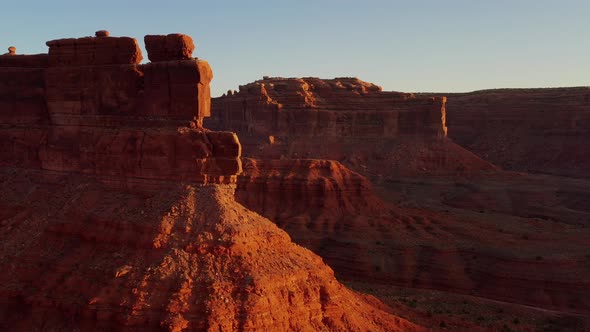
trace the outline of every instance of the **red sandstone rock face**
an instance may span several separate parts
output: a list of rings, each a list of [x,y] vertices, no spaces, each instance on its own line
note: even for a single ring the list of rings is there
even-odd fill
[[[262,331],[422,331],[426,330],[395,315],[377,299],[347,290],[318,256],[290,242],[289,236],[266,219],[234,202],[234,185],[241,170],[241,146],[234,132],[204,130],[201,119],[209,115],[209,83],[213,76],[208,63],[198,60],[161,61],[139,66],[135,39],[106,37],[51,41],[49,56],[26,56],[18,61],[0,61],[0,101],[2,120],[0,127],[0,267],[0,329],[20,331],[102,331],[107,330],[130,331]],[[372,206],[370,196],[365,202],[348,200],[336,191],[353,186],[357,192],[367,190],[367,182],[358,175],[344,173],[341,178],[333,177],[333,194],[326,203],[341,208],[340,215],[360,205]],[[326,177],[339,174],[344,167],[334,162],[301,163]],[[322,189],[323,183],[308,183]]]
[[[243,139],[245,155],[257,158],[246,162],[245,175],[238,180],[237,198],[240,202],[271,219],[288,232],[294,240],[324,257],[341,278],[357,282],[443,290],[486,297],[573,313],[587,314],[590,304],[579,290],[588,288],[585,281],[590,274],[584,249],[587,245],[588,204],[583,183],[572,183],[559,179],[548,181],[503,172],[450,140],[422,129],[427,121],[418,122],[402,132],[393,120],[368,132],[355,127],[363,117],[372,117],[378,107],[390,108],[387,115],[395,113],[395,107],[377,103],[380,99],[366,97],[380,92],[366,84],[351,84],[348,90],[329,85],[325,91],[307,83],[308,79],[263,79],[214,101],[211,124],[238,131]],[[324,158],[338,160],[380,185],[377,190],[390,204],[380,202],[355,174],[338,164],[322,161],[289,160],[288,158]],[[397,100],[397,107],[412,108],[412,104]],[[327,92],[336,90],[337,98]],[[327,117],[322,112],[329,109],[331,113]],[[444,104],[438,106],[441,115]],[[394,129],[387,133],[383,128]]]
[[[148,57],[152,62],[163,61],[190,59],[195,48],[192,38],[190,36],[181,34],[170,34],[166,35],[145,35],[144,40],[148,54]]]
[[[136,38],[124,37],[102,37],[98,38],[92,37],[85,37],[83,38],[72,38],[49,41],[46,43],[49,48],[50,64],[53,66],[71,66],[129,64],[138,64],[143,58],[138,44]]]
[[[234,182],[241,169],[240,157],[241,147],[235,134],[228,132],[212,132],[201,129],[202,118],[210,114],[210,94],[209,83],[213,77],[211,69],[206,61],[194,60],[166,61],[137,65],[139,58],[135,53],[136,42],[133,38],[91,37],[47,42],[51,50],[48,56],[20,56],[0,57],[0,120],[0,137],[3,142],[0,152],[2,165],[63,172],[74,172],[96,176],[101,178],[178,180],[204,183],[215,182],[225,183]],[[136,60],[123,60],[130,57]]]
[[[384,209],[385,205],[373,195],[371,187],[367,179],[356,173],[352,172],[336,161],[326,160],[295,160],[291,159],[279,160],[259,160],[244,158],[244,174],[239,177],[236,199],[246,206],[270,218],[282,220],[303,215],[309,215],[309,222],[327,217],[331,219],[345,215],[354,214],[374,214]]]
[[[437,138],[446,136],[444,104],[445,100],[440,97],[418,98],[411,94],[395,92],[383,92],[379,86],[353,78],[340,78],[329,80],[314,78],[267,78],[242,86],[240,92],[215,99],[213,103],[215,111],[213,117],[207,121],[211,127],[234,128],[244,133],[280,136],[304,136],[308,137],[327,136],[364,138],[369,137],[397,137],[401,135],[423,135]]]
[[[314,78],[293,79],[275,78],[266,78],[240,87],[240,92],[213,99],[212,105],[213,111],[212,117],[206,120],[206,125],[212,128],[236,131],[241,138],[245,156],[260,159],[302,158],[336,160],[376,182],[400,175],[431,174],[467,174],[485,171],[495,171],[495,167],[446,139],[445,110],[445,97],[420,97],[410,94],[395,92],[383,92],[379,86],[352,78],[325,80]]]
[[[38,54],[36,55],[0,55],[0,67],[13,67],[18,68],[22,67],[29,68],[46,68],[49,64],[49,56],[46,54]]]
[[[194,187],[170,183],[152,192],[135,192],[111,190],[92,180],[75,176],[44,178],[25,173],[1,173],[0,207],[2,211],[0,233],[0,269],[5,272],[0,275],[0,328],[23,331],[44,330],[60,330],[181,331],[285,331],[289,330],[308,331],[423,331],[420,327],[394,316],[377,300],[348,290],[335,279],[332,271],[318,256],[290,242],[289,236],[266,219],[234,202],[232,188],[227,186]]]
[[[454,141],[469,149],[481,157],[506,169],[579,177],[589,177],[590,170],[590,91],[588,87],[574,88],[542,89],[508,89],[479,91],[462,94],[448,94],[447,106],[449,135]]]

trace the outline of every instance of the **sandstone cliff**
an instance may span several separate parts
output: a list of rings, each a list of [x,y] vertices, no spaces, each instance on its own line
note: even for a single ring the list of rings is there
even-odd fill
[[[419,97],[412,94],[382,91],[380,87],[354,78],[321,79],[315,78],[265,78],[259,81],[241,86],[239,92],[228,91],[226,95],[212,100],[212,117],[205,121],[210,128],[236,131],[244,144],[244,156],[261,159],[300,158],[337,160],[374,181],[386,179],[392,175],[469,173],[495,170],[494,166],[456,145],[446,138],[447,130],[445,122],[445,97]]]
[[[355,137],[396,137],[402,135],[424,135],[434,137],[446,137],[444,97],[418,98],[411,94],[395,92],[383,92],[379,86],[353,78],[339,78],[328,80],[313,78],[266,78],[243,86],[237,93],[230,92],[226,95],[213,101],[215,111],[208,123],[211,127],[235,128],[249,133],[279,136],[302,136],[313,137],[318,136]]]
[[[508,170],[545,173],[577,177],[589,177],[590,170],[590,90],[587,86],[574,88],[525,89],[505,89],[477,91],[468,93],[447,93],[447,125],[449,129],[449,136],[455,141],[483,158]]]
[[[263,215],[275,220],[285,220],[289,218],[305,215],[310,219],[301,222],[309,227],[321,227],[314,220],[332,219],[345,215],[378,213],[386,207],[377,197],[373,195],[371,185],[365,177],[351,171],[336,161],[326,160],[294,160],[290,159],[278,160],[259,160],[244,158],[244,174],[239,177],[236,195],[238,201]]]
[[[214,182],[234,182],[241,169],[239,156],[241,147],[234,133],[214,132],[202,128],[202,119],[210,114],[209,83],[213,72],[206,61],[194,59],[168,60],[140,65],[141,52],[135,39],[126,37],[86,37],[49,41],[49,55],[0,56],[0,138],[3,142],[0,152],[0,165],[33,169],[80,173],[107,178],[168,180],[175,179],[201,183]]]
[[[162,331],[288,331],[421,331],[425,329],[396,316],[377,299],[348,290],[335,279],[333,271],[316,255],[292,243],[289,236],[266,219],[234,202],[234,188],[241,169],[241,144],[233,132],[210,131],[202,127],[202,120],[209,115],[209,82],[213,75],[206,61],[187,58],[193,41],[176,35],[150,37],[150,47],[156,54],[148,58],[161,61],[138,65],[142,57],[135,39],[111,37],[103,30],[94,37],[48,41],[49,55],[0,57],[0,138],[4,143],[0,151],[0,313],[0,329],[18,331]]]

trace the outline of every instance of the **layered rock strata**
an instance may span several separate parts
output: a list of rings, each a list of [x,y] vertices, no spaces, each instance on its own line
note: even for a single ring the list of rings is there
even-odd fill
[[[421,97],[406,93],[382,91],[380,87],[354,78],[321,79],[315,78],[266,78],[241,86],[239,92],[228,91],[226,95],[212,100],[213,115],[205,123],[212,128],[236,131],[241,138],[245,156],[257,159],[326,159],[335,160],[375,181],[386,179],[393,175],[436,174],[459,174],[486,171],[494,171],[495,167],[446,139],[445,97]]]
[[[208,121],[210,127],[235,128],[240,132],[278,136],[304,136],[308,137],[327,136],[367,138],[371,137],[390,138],[406,135],[422,135],[439,138],[446,136],[444,97],[419,98],[411,94],[395,92],[383,92],[379,86],[353,78],[337,78],[332,80],[313,78],[265,78],[265,79],[241,86],[238,93],[229,92],[222,97],[213,100],[214,114]]]
[[[377,213],[386,207],[383,203],[373,195],[370,183],[366,178],[348,169],[337,161],[325,160],[286,159],[282,160],[260,160],[244,158],[244,173],[239,177],[236,195],[236,199],[249,208],[275,220],[285,220],[289,218],[305,215],[313,219],[333,218],[345,215],[351,215],[364,213],[369,214]]]
[[[206,61],[193,59],[175,60],[138,64],[142,57],[136,39],[127,37],[108,37],[63,39],[47,42],[50,54],[4,56],[0,57],[0,137],[3,142],[0,152],[2,165],[33,169],[81,173],[95,176],[165,180],[175,179],[200,183],[217,182],[225,183],[233,182],[240,171],[240,145],[235,134],[228,132],[213,132],[202,128],[202,119],[210,114],[210,93],[211,69]],[[167,41],[156,39],[152,44],[157,46]]]

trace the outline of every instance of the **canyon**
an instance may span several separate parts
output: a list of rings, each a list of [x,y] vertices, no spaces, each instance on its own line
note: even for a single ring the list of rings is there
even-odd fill
[[[550,117],[542,118],[531,115],[539,110],[532,105],[544,104],[543,109],[554,108],[563,115],[561,122],[582,123],[590,107],[585,95],[587,89],[557,89],[562,96],[579,95],[566,103],[552,95],[556,89],[534,90],[536,94],[521,97],[522,91],[503,90],[499,98],[488,97],[484,105],[478,92],[463,95],[384,92],[378,86],[352,78],[321,79],[315,78],[265,78],[213,99],[211,118],[204,120],[209,127],[236,131],[244,143],[244,174],[238,179],[237,200],[275,222],[297,242],[322,256],[342,280],[372,286],[381,285],[381,292],[397,287],[438,290],[554,310],[570,315],[586,317],[590,314],[586,281],[590,272],[586,250],[590,236],[587,226],[590,219],[590,183],[576,172],[589,164],[584,146],[589,142],[581,125],[573,127],[562,126],[564,136],[556,136],[533,128],[559,128]],[[538,159],[525,159],[542,145],[559,146],[563,158],[553,156],[558,173],[544,171],[551,154],[542,154]],[[501,148],[516,153],[504,159],[495,159],[468,143],[472,138],[488,147]],[[503,141],[507,136],[521,141],[513,148]],[[505,129],[500,126],[509,111],[512,118]],[[562,137],[571,137],[577,144],[562,144]],[[521,166],[529,162],[538,166],[537,171]]]

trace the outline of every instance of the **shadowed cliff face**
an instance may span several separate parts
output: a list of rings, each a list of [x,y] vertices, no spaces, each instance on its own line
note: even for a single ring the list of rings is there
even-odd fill
[[[449,136],[456,142],[472,151],[481,157],[508,170],[512,170],[539,173],[578,177],[588,177],[590,173],[590,149],[587,148],[590,141],[590,88],[586,87],[573,88],[529,89],[508,89],[488,90],[459,94],[447,94],[447,124],[449,128]]]
[[[422,331],[426,330],[395,315],[377,299],[348,290],[335,279],[333,271],[318,256],[292,243],[289,236],[269,221],[234,201],[235,184],[241,171],[241,145],[235,133],[202,128],[202,119],[209,115],[209,82],[213,76],[207,62],[189,58],[194,46],[188,36],[176,35],[146,37],[151,64],[138,65],[141,55],[134,38],[105,37],[109,34],[101,31],[100,37],[50,41],[48,55],[0,57],[0,140],[0,271],[0,326],[3,330],[26,331],[139,331],[323,331]]]
[[[422,112],[416,105],[429,99],[417,95],[381,92],[377,86],[354,79],[336,80],[264,78],[214,100],[211,123],[222,128],[240,131],[247,159],[243,175],[239,178],[236,196],[241,203],[271,219],[288,232],[294,240],[324,257],[341,278],[354,282],[445,290],[573,313],[587,314],[590,305],[580,289],[587,289],[584,276],[590,275],[584,250],[587,243],[588,193],[586,181],[504,172],[444,136],[429,130],[424,121],[399,131],[398,122],[388,120],[404,116],[398,110]],[[376,115],[374,127],[365,127],[361,119],[370,118]],[[450,106],[444,103],[437,106],[439,115]],[[445,127],[444,117],[437,116],[439,129]],[[322,112],[330,114],[322,125]],[[363,175],[375,186],[373,190]]]
[[[224,96],[212,100],[212,117],[205,121],[212,128],[236,131],[243,142],[245,156],[261,159],[327,159],[336,160],[375,181],[386,180],[394,175],[433,174],[466,174],[483,171],[495,171],[494,166],[458,146],[446,138],[447,133],[444,97],[418,97],[412,94],[396,92],[383,92],[379,86],[353,78],[322,79],[314,78],[267,78],[241,86],[239,92],[229,92]]]
[[[253,160],[245,158],[244,173],[238,180],[236,199],[244,205],[270,219],[290,234],[293,240],[321,255],[343,280],[368,284],[411,287],[443,290],[553,309],[571,313],[588,313],[587,277],[590,273],[586,252],[590,206],[588,181],[584,181],[510,173],[500,173],[469,177],[402,177],[386,182],[375,191],[364,177],[334,161],[320,160]]]
[[[379,86],[353,78],[340,78],[331,80],[314,78],[267,78],[240,87],[240,91],[236,93],[230,92],[224,96],[213,100],[214,114],[207,124],[213,128],[219,126],[257,135],[320,137],[326,136],[363,138],[368,137],[397,137],[403,135],[420,135],[438,138],[446,136],[444,103],[445,97],[418,98],[411,94],[395,92],[383,92]]]

